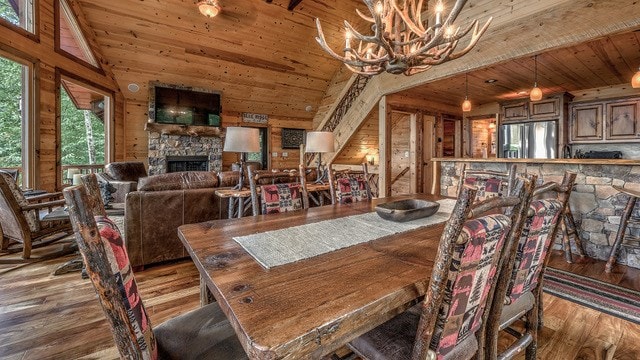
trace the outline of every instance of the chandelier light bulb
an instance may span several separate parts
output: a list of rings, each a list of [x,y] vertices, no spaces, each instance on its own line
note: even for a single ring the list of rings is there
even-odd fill
[[[384,7],[382,3],[383,2],[377,2],[375,9],[377,13],[377,14],[382,15],[383,11],[384,11]]]
[[[217,16],[220,11],[220,7],[217,2],[218,1],[212,0],[204,0],[198,2],[198,8],[201,14],[207,17],[211,18]]]
[[[639,70],[633,75],[631,83],[633,88],[640,88],[640,67]]]

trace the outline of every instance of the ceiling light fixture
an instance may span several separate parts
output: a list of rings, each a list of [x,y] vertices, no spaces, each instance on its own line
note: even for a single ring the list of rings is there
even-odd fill
[[[543,95],[542,90],[538,87],[537,80],[537,55],[535,55],[534,58],[534,87],[530,92],[530,100],[533,101],[537,101],[541,100]]]
[[[478,20],[473,20],[471,24],[462,30],[453,23],[468,0],[456,0],[447,17],[443,17],[445,8],[442,0],[432,0],[431,4],[435,2],[433,23],[430,25],[427,19],[422,20],[423,6],[429,8],[429,1],[419,0],[363,0],[372,15],[368,16],[356,9],[356,13],[367,22],[371,24],[373,35],[364,35],[354,29],[349,22],[344,21],[345,41],[344,56],[339,55],[328,46],[319,19],[316,18],[317,35],[316,40],[325,51],[335,58],[343,62],[353,72],[365,75],[375,75],[386,71],[393,74],[412,75],[466,54],[474,47],[491,22],[491,17],[480,29]],[[473,29],[473,33],[466,47],[459,52],[453,53],[459,41]],[[350,46],[352,38],[357,44],[354,49]]]
[[[486,82],[484,83],[491,84],[495,83],[499,80],[493,79],[488,79],[484,81]]]
[[[197,3],[200,13],[205,16],[211,18],[215,17],[219,13],[221,9],[217,1],[213,0],[204,0]]]
[[[633,88],[640,88],[640,67],[637,72],[633,75],[631,82]]]
[[[471,104],[471,103],[468,99],[468,76],[469,75],[465,74],[465,99],[462,104],[462,111],[465,112],[470,112],[472,107]]]

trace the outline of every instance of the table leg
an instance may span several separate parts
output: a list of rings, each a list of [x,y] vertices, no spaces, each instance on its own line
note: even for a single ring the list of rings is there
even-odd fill
[[[216,301],[212,294],[209,290],[204,280],[201,275],[200,278],[200,301],[201,307],[214,302]]]
[[[230,219],[234,218],[234,214],[235,206],[234,207],[235,198],[231,197],[229,197],[228,212],[228,218]]]
[[[238,198],[238,212],[237,216],[238,218],[242,218],[244,213],[244,199],[242,198]]]

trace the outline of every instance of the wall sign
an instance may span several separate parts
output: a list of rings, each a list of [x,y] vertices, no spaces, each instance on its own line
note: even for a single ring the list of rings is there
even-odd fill
[[[242,118],[243,122],[256,123],[263,124],[267,124],[269,119],[268,115],[264,114],[246,113],[242,113]]]

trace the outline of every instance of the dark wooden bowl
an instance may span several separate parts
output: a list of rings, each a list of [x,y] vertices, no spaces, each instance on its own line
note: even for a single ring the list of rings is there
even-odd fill
[[[434,214],[438,211],[440,204],[435,202],[417,199],[406,199],[408,200],[403,200],[385,203],[376,206],[376,211],[378,215],[384,219],[399,222],[404,222],[430,216]]]

